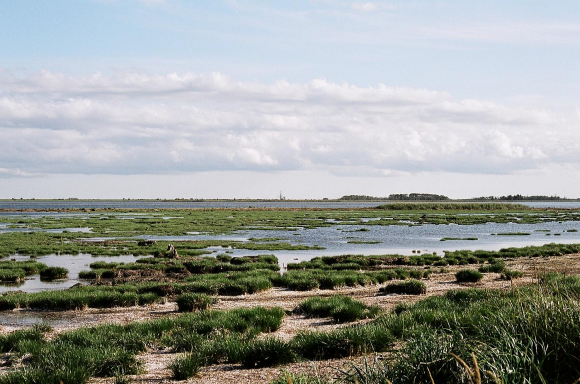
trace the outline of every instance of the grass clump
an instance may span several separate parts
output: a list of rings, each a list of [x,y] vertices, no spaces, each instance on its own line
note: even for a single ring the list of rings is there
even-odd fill
[[[19,283],[23,281],[26,276],[36,274],[48,267],[45,264],[34,261],[20,261],[7,260],[3,261],[0,261],[0,282],[5,283]]]
[[[0,269],[0,282],[13,283],[18,283],[25,278],[26,274],[26,273],[23,269],[17,268],[13,268],[15,269]]]
[[[417,295],[426,294],[427,290],[425,283],[417,280],[410,280],[408,281],[393,283],[389,284],[384,287],[380,288],[379,292],[386,294],[400,294]]]
[[[324,332],[308,331],[300,332],[291,340],[290,344],[297,355],[304,359],[313,360],[320,360],[345,357],[357,355],[365,353],[385,351],[391,347],[395,339],[391,331],[379,318],[371,323],[354,325],[336,329],[328,332]]]
[[[515,270],[504,269],[501,274],[501,277],[499,277],[503,280],[512,280],[517,279],[523,277],[523,272]]]
[[[244,367],[251,368],[258,368],[282,365],[296,361],[297,356],[296,356],[295,352],[288,342],[275,337],[267,337],[263,339],[255,339],[245,344],[241,358],[241,362]]]
[[[200,293],[185,293],[176,297],[176,302],[178,306],[178,310],[181,312],[189,312],[199,310],[207,310],[210,306],[216,302],[216,299],[206,294]]]
[[[318,289],[333,289],[337,287],[350,286],[364,286],[376,283],[379,275],[374,272],[370,273],[348,270],[308,270],[291,270],[281,276],[277,276],[272,280],[275,286],[286,287],[291,290],[298,290],[300,291]],[[396,272],[392,272],[394,276],[398,276]]]
[[[332,317],[337,322],[348,322],[366,318],[372,318],[377,316],[379,312],[379,308],[375,306],[370,307],[359,301],[346,296],[339,295],[335,295],[328,298],[313,297],[304,301],[294,310],[312,317]]]
[[[61,267],[47,267],[40,271],[40,277],[41,279],[50,280],[66,278],[67,277],[69,272],[67,268]]]
[[[480,272],[476,270],[470,269],[462,269],[464,270],[460,270],[455,274],[456,280],[457,282],[462,283],[467,283],[465,282],[473,283],[478,282],[483,278],[483,274]]]
[[[478,271],[482,273],[488,273],[492,272],[499,273],[503,272],[505,269],[505,262],[501,260],[490,260],[490,264],[483,265],[478,268]]]
[[[170,364],[168,368],[172,371],[172,378],[178,380],[185,380],[190,378],[196,375],[200,370],[203,365],[203,358],[199,354],[195,353],[186,353],[185,355],[174,359]]]

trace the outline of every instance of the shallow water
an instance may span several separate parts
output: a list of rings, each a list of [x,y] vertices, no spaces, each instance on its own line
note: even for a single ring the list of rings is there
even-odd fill
[[[580,232],[565,232],[569,230],[580,229],[580,222],[576,221],[567,222],[552,222],[537,224],[491,223],[472,225],[428,225],[417,226],[341,225],[292,231],[276,230],[251,230],[239,231],[232,235],[222,235],[152,236],[140,236],[139,238],[170,241],[189,240],[236,240],[243,241],[249,238],[280,238],[282,242],[288,242],[292,244],[312,246],[316,245],[324,247],[324,250],[286,251],[273,251],[263,250],[255,251],[215,247],[211,248],[217,253],[226,252],[232,256],[240,256],[264,254],[275,254],[282,265],[299,260],[308,260],[317,256],[349,254],[377,255],[384,254],[393,254],[412,255],[415,250],[443,255],[444,250],[450,251],[463,249],[476,250],[497,250],[507,247],[521,247],[529,245],[541,245],[551,243],[580,243]],[[524,236],[499,236],[494,234],[512,232],[531,233]],[[465,240],[440,241],[446,237],[464,238],[477,237],[477,241]],[[348,241],[360,241],[379,242],[375,244],[353,244]],[[369,229],[358,233],[357,229]]]
[[[0,233],[21,232],[36,232],[59,233],[63,233],[67,232],[76,233],[90,233],[92,232],[91,228],[87,227],[75,228],[50,229],[32,228],[25,227],[11,228],[7,228],[5,224],[4,226],[0,226]]]
[[[116,262],[122,262],[126,263],[133,262],[142,257],[128,256],[116,256],[112,257],[102,256],[92,256],[88,254],[68,255],[61,255],[54,254],[40,257],[33,259],[49,266],[63,267],[69,269],[69,274],[67,279],[60,279],[52,281],[41,281],[39,275],[35,275],[27,276],[26,280],[21,284],[8,284],[0,285],[0,293],[10,291],[38,292],[49,290],[58,290],[67,289],[78,283],[86,283],[86,281],[78,278],[79,272],[83,270],[90,270],[89,264],[97,261]],[[13,255],[9,258],[19,261],[30,260],[28,256]]]
[[[350,254],[372,255],[389,254],[411,255],[416,251],[442,254],[446,250],[450,251],[464,249],[498,250],[505,247],[520,247],[530,245],[541,245],[554,242],[559,243],[580,243],[580,232],[566,232],[570,230],[580,230],[580,221],[564,221],[535,224],[489,223],[474,225],[441,225],[427,224],[419,226],[395,225],[390,226],[372,225],[346,225],[336,222],[334,226],[291,230],[245,230],[225,235],[208,235],[194,232],[184,236],[137,236],[136,239],[146,239],[171,241],[202,240],[248,241],[249,238],[279,238],[281,242],[287,242],[294,245],[319,246],[326,248],[321,250],[288,251],[250,250],[215,247],[208,248],[214,255],[226,252],[233,257],[264,254],[273,254],[277,256],[282,267],[291,262],[306,260],[319,256]],[[65,267],[70,271],[68,279],[49,282],[41,281],[38,275],[27,278],[23,284],[17,286],[1,285],[0,292],[15,290],[30,292],[50,290],[66,289],[79,282],[78,273],[82,270],[88,270],[90,263],[100,260],[120,262],[134,262],[137,258],[132,256],[94,257],[84,254],[79,255],[50,255],[37,258],[37,260],[51,266]],[[531,234],[526,236],[498,236],[493,234],[523,232]],[[91,228],[69,228],[49,230],[55,232],[70,230],[85,232]],[[477,238],[477,241],[461,240],[441,241],[441,238]],[[89,238],[92,242],[112,239],[110,237]],[[355,244],[351,242],[377,242]],[[9,229],[4,227],[0,232]]]

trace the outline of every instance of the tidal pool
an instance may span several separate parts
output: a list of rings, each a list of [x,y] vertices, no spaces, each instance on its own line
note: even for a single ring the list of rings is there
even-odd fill
[[[49,266],[62,267],[69,269],[69,274],[67,279],[59,279],[51,281],[45,281],[41,280],[39,275],[35,275],[27,276],[25,281],[20,284],[6,284],[0,285],[0,293],[11,291],[38,292],[48,290],[58,290],[67,289],[78,283],[86,283],[86,281],[78,278],[79,272],[83,270],[90,270],[89,264],[97,261],[118,262],[131,263],[142,257],[128,256],[115,256],[111,257],[105,256],[92,256],[88,254],[68,255],[63,255],[53,254],[35,258],[33,259]],[[18,261],[23,261],[31,259],[28,256],[14,255],[8,259],[14,259]]]
[[[206,248],[214,256],[220,253],[226,253],[234,257],[264,254],[274,254],[278,258],[283,271],[288,263],[306,260],[319,256],[350,254],[367,255],[395,254],[410,255],[420,252],[436,253],[442,256],[445,250],[451,251],[463,249],[476,250],[498,250],[505,247],[519,247],[552,243],[580,243],[580,221],[564,221],[533,224],[503,223],[490,223],[471,225],[437,225],[433,224],[415,225],[345,225],[338,222],[330,227],[298,228],[290,230],[271,230],[249,229],[221,235],[211,235],[200,233],[192,233],[182,236],[159,236],[141,235],[133,238],[176,242],[202,240],[247,241],[260,238],[277,239],[273,242],[286,242],[293,245],[318,246],[325,248],[318,250],[249,250],[233,248],[213,247]],[[98,261],[133,262],[139,257],[129,256],[102,256],[94,257],[88,254],[72,255],[58,255],[54,254],[37,258],[37,260],[51,266],[65,267],[70,270],[68,279],[49,282],[40,280],[38,275],[28,277],[22,285],[0,285],[0,292],[19,290],[27,292],[66,289],[82,281],[78,279],[78,273],[82,270],[88,270],[91,262]],[[105,241],[115,237],[86,238],[87,241]],[[444,238],[475,238],[478,240],[462,240],[440,241]],[[11,257],[22,261],[28,258],[16,255]],[[524,233],[527,235],[497,235],[506,234]],[[268,244],[267,240],[260,244]],[[176,246],[179,252],[178,242]]]

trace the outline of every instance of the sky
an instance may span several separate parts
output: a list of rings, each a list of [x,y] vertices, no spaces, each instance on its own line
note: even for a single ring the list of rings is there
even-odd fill
[[[160,0],[3,0],[0,5],[0,198],[277,198],[281,193],[288,199],[336,198],[352,194],[379,196],[414,192],[442,194],[455,198],[514,194],[580,197],[580,7],[579,1],[346,1],[324,0],[262,1],[227,0],[201,1]]]

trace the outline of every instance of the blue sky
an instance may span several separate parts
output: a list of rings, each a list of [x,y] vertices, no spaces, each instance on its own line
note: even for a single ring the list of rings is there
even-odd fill
[[[570,179],[579,177],[580,76],[580,4],[576,1],[545,2],[535,1],[286,1],[56,0],[52,1],[6,0],[0,8],[0,197],[276,197],[281,188],[289,198],[338,197],[345,194],[387,195],[391,193],[432,192],[458,197],[514,193],[580,196]],[[176,187],[169,189],[155,186],[168,183]]]

